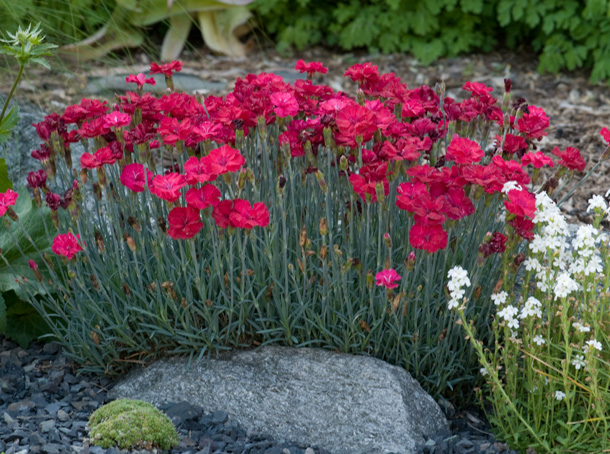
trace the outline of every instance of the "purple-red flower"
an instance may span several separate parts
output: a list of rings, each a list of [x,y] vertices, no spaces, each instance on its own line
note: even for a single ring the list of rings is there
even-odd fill
[[[425,250],[430,253],[433,253],[446,247],[448,238],[447,232],[445,232],[440,224],[422,225],[424,224],[415,223],[411,228],[409,232],[409,241],[412,247]]]
[[[150,184],[153,177],[152,171],[145,169],[143,165],[138,163],[133,163],[125,166],[120,176],[120,180],[123,185],[135,192],[143,192],[147,183]]]
[[[451,142],[447,148],[447,152],[445,156],[446,160],[450,161],[454,161],[458,164],[471,164],[479,162],[484,155],[484,152],[481,148],[478,143],[466,138],[460,138],[456,133],[453,137]]]
[[[133,83],[137,84],[138,89],[141,89],[145,83],[146,84],[155,85],[156,83],[154,79],[155,78],[146,78],[145,74],[141,73],[140,72],[137,76],[133,74],[126,77],[126,82],[129,83]]]
[[[78,242],[79,235],[74,236],[71,232],[64,234],[58,234],[55,238],[52,245],[52,251],[58,255],[64,256],[68,258],[69,260],[73,258],[75,254],[82,250],[82,248]]]
[[[401,280],[401,276],[393,269],[387,269],[377,273],[375,277],[377,286],[382,286],[391,289],[398,287],[397,281]]]
[[[519,217],[528,217],[533,219],[536,211],[536,201],[534,195],[525,190],[521,190],[513,189],[508,192],[508,200],[504,200],[504,205],[509,212]]]
[[[18,197],[18,193],[8,188],[5,193],[0,193],[0,217],[4,216],[4,215],[10,206],[14,206]]]
[[[313,62],[305,63],[303,59],[299,59],[295,65],[295,69],[301,73],[306,72],[310,78],[316,73],[326,74],[329,68],[324,67],[321,62]]]
[[[535,168],[539,169],[546,165],[550,167],[554,167],[554,163],[552,159],[544,154],[543,152],[539,151],[534,153],[530,151],[521,158],[521,165],[526,166],[530,164]]]
[[[128,126],[131,122],[132,119],[130,115],[119,111],[113,111],[103,117],[106,126],[109,127],[115,127],[115,128],[124,126]]]
[[[216,206],[220,201],[221,194],[219,189],[215,186],[211,184],[206,184],[200,188],[190,188],[186,194],[186,201],[188,205],[200,210],[202,210],[210,206]]]
[[[184,176],[178,173],[170,173],[167,175],[157,175],[149,184],[150,192],[162,199],[173,203],[179,198],[181,194],[180,190],[187,184]]]
[[[172,76],[174,72],[178,72],[182,70],[184,64],[180,61],[172,61],[172,62],[160,65],[155,62],[151,63],[150,74],[162,74],[168,77]]]
[[[222,147],[211,150],[211,151],[208,155],[201,159],[202,166],[207,173],[213,175],[221,175],[230,172],[234,172],[240,169],[245,164],[245,160],[239,150],[231,148],[227,145],[223,145]]]
[[[269,212],[264,203],[260,202],[251,205],[249,201],[240,199],[234,200],[233,211],[229,214],[229,219],[232,226],[238,228],[251,229],[256,226],[265,227],[269,224]]]
[[[175,207],[170,212],[168,216],[169,227],[168,232],[169,236],[174,239],[189,239],[196,235],[203,227],[203,222],[201,222],[200,213],[198,209],[191,207]]]
[[[277,116],[281,117],[294,116],[298,113],[299,109],[298,103],[296,99],[291,93],[285,92],[278,92],[270,95],[270,100],[274,107],[274,111]]]
[[[563,151],[556,147],[550,152],[561,159],[557,162],[570,170],[581,172],[585,169],[586,165],[586,161],[582,157],[579,150],[573,147],[568,147]]]

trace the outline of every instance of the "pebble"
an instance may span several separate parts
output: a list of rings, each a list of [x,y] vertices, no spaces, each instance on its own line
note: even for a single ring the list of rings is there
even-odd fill
[[[108,401],[106,394],[114,385],[107,377],[77,376],[72,373],[70,364],[56,343],[33,343],[27,351],[0,335],[0,432],[0,453],[11,454],[240,454],[331,454],[332,451],[314,446],[305,446],[298,443],[281,443],[256,431],[243,429],[223,410],[204,412],[202,408],[187,402],[175,402],[160,407],[175,424],[180,435],[180,444],[170,451],[122,450],[115,448],[106,449],[89,445],[87,424],[90,413]],[[478,410],[459,411],[445,401],[442,406],[449,420],[453,435],[448,440],[429,440],[417,449],[417,454],[518,454],[488,435],[489,425]]]

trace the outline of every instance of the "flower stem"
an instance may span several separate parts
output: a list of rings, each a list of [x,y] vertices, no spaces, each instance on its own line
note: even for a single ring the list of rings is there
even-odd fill
[[[10,101],[16,89],[18,83],[22,75],[25,65],[20,65],[20,66],[18,74],[14,82],[12,87],[6,100],[2,111],[0,115],[0,123],[4,119],[5,113],[8,107]]]

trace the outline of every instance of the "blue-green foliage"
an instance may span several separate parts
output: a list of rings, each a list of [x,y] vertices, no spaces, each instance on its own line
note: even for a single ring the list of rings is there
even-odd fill
[[[364,48],[374,52],[411,52],[425,64],[445,56],[454,56],[463,52],[488,51],[494,44],[514,48],[521,46],[531,47],[540,57],[540,71],[555,73],[564,69],[590,68],[593,82],[610,78],[610,0],[357,0],[334,2],[319,0],[257,0],[253,5],[259,16],[262,27],[277,41],[279,48],[285,50],[291,47],[299,49],[316,44],[335,46],[345,50]]]

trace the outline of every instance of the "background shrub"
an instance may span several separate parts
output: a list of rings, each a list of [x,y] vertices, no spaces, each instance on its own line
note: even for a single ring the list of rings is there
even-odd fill
[[[606,0],[544,0],[356,0],[336,2],[326,2],[322,0],[257,0],[254,5],[262,26],[283,50],[291,48],[301,49],[314,44],[336,46],[343,50],[365,48],[373,52],[409,52],[426,64],[439,58],[467,52],[491,50],[494,45],[506,46],[511,49],[528,46],[540,56],[539,70],[554,73],[565,69],[590,68],[592,81],[606,80],[610,75],[610,2]]]

